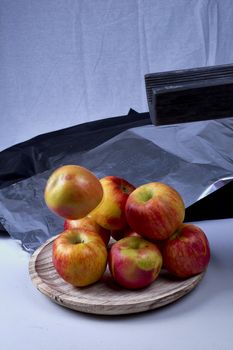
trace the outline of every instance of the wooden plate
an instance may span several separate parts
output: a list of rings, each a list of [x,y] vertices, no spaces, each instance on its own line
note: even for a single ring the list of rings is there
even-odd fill
[[[118,286],[112,279],[107,269],[102,279],[95,284],[82,288],[77,288],[69,284],[59,277],[52,263],[52,245],[55,238],[54,236],[34,252],[30,259],[29,266],[29,270],[30,276],[37,289],[57,303],[68,308],[87,313],[107,315],[115,315],[136,313],[145,311],[155,309],[175,301],[191,291],[200,281],[205,273],[194,276],[190,278],[181,280],[173,277],[165,271],[162,271],[156,281],[147,288],[135,291],[124,289]]]

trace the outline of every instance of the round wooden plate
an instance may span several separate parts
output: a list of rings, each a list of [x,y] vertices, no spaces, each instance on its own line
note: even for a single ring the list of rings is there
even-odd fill
[[[59,277],[52,263],[52,246],[53,242],[56,237],[53,237],[35,251],[30,259],[29,266],[29,270],[30,276],[37,289],[57,303],[68,308],[87,313],[107,315],[116,315],[137,313],[158,308],[175,301],[191,291],[200,281],[203,277],[204,273],[192,277],[187,279],[178,279],[173,277],[165,271],[161,271],[160,276],[147,288],[135,291],[124,289],[117,285],[112,279],[107,269],[102,279],[96,283],[90,286],[81,288],[77,288],[69,284]]]

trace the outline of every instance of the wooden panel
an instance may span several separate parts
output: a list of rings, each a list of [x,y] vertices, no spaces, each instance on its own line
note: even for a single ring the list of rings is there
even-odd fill
[[[145,80],[147,95],[149,109],[152,122],[156,125],[179,123],[212,119],[224,118],[233,116],[233,65],[225,65],[221,66],[205,67],[199,68],[167,72],[149,74],[145,75]]]

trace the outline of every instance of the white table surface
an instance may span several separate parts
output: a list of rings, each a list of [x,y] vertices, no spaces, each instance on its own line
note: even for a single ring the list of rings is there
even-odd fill
[[[204,279],[193,291],[178,301],[159,309],[148,312],[126,316],[98,316],[76,312],[65,308],[56,304],[38,291],[31,282],[28,270],[28,264],[30,255],[22,250],[18,243],[7,236],[0,235],[0,276],[1,280],[0,289],[0,315],[1,319],[0,334],[0,350],[25,350],[29,349],[40,350],[54,349],[58,350],[79,349],[130,349],[134,350],[152,348],[162,350],[169,349],[190,350],[194,349],[217,350],[233,350],[233,219],[226,220],[204,221],[195,223],[204,230],[209,240],[212,254],[211,261]]]

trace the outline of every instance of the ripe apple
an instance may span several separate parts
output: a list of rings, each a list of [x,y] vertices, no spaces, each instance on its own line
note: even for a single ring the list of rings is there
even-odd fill
[[[185,210],[184,203],[181,196],[175,189],[170,186],[160,182],[151,182],[140,186],[133,191],[129,196],[126,203],[125,210],[126,217],[129,225],[132,229],[139,233],[144,237],[150,240],[162,240],[166,239],[174,233],[174,232],[184,220]]]
[[[106,246],[101,238],[97,233],[80,229],[71,229],[63,232],[57,237],[53,243],[52,254],[52,260],[55,268],[59,275],[67,282],[77,287],[83,287],[94,283],[99,280],[105,271],[107,262],[107,250]]]
[[[101,202],[89,215],[101,226],[107,229],[112,230],[119,230],[125,228],[127,225],[125,214],[125,204],[129,194],[136,188],[124,179],[114,176],[106,176],[100,180],[104,193],[103,198]]]
[[[149,285],[158,277],[162,264],[162,255],[156,245],[140,237],[130,236],[132,237],[126,237],[114,243],[110,248],[108,262],[110,271],[114,280],[123,287],[130,289],[139,289]]]
[[[96,223],[91,217],[87,216],[86,217],[76,220],[70,220],[66,219],[64,222],[64,228],[65,230],[70,229],[82,229],[98,233],[103,240],[106,246],[108,245],[110,238],[110,230],[105,229]]]
[[[49,178],[46,185],[44,195],[45,201],[50,210],[59,215],[67,219],[79,219],[86,216],[91,211],[101,202],[103,195],[103,190],[100,182],[94,174],[87,169],[83,167],[75,165],[66,165],[61,167],[60,167],[53,172]]]
[[[196,225],[186,223],[188,224],[182,224],[169,239],[164,242],[162,253],[164,261],[164,265],[167,270],[171,273],[179,277],[187,277],[203,272],[207,267],[209,263],[210,259],[210,252],[209,243],[207,238],[204,232]]]

